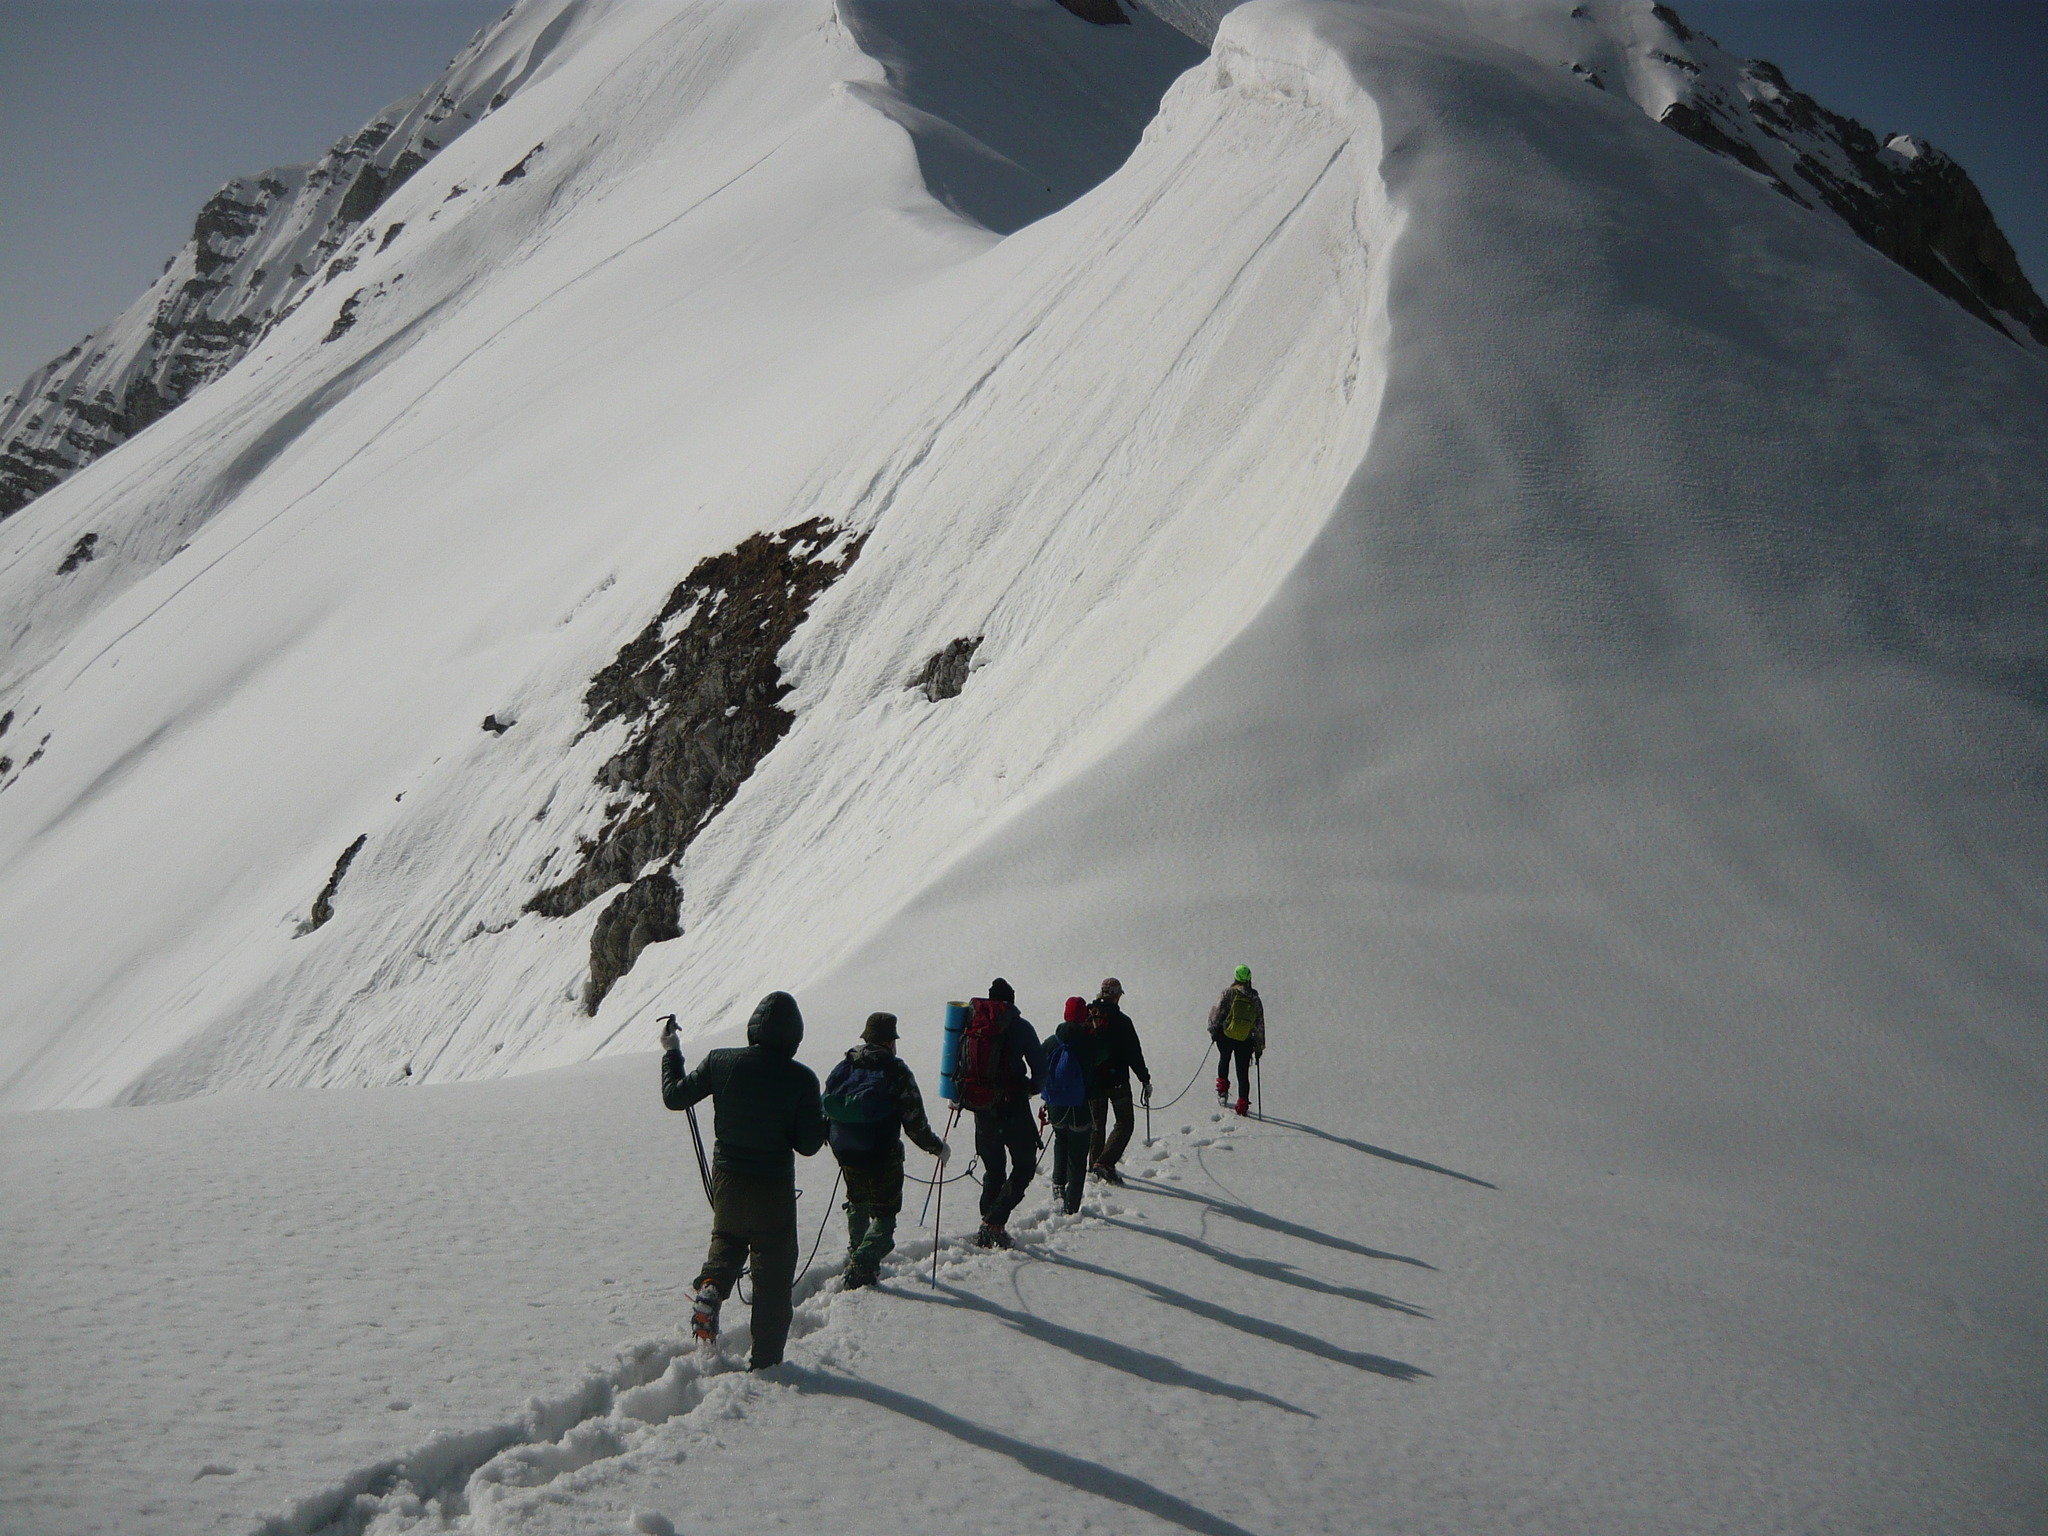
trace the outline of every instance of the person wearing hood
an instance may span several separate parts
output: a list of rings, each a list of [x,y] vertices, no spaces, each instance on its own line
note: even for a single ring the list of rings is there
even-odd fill
[[[814,1156],[826,1139],[818,1078],[793,1058],[803,1035],[803,1018],[793,997],[779,990],[762,999],[748,1023],[746,1048],[715,1050],[686,1075],[672,1017],[663,1030],[662,1097],[669,1110],[685,1110],[709,1096],[714,1102],[713,1215],[709,1251],[695,1284],[692,1330],[702,1340],[717,1337],[719,1308],[750,1263],[753,1280],[751,1367],[760,1371],[781,1361],[792,1317],[791,1292],[798,1254],[794,1155]]]
[[[847,1290],[876,1284],[880,1264],[893,1247],[895,1223],[902,1207],[905,1178],[904,1134],[944,1167],[950,1148],[931,1128],[912,1069],[897,1056],[898,1022],[894,1014],[876,1011],[867,1018],[860,1045],[848,1051],[826,1079],[824,1106],[829,1123],[828,1139],[845,1181],[850,1250],[842,1284]]]

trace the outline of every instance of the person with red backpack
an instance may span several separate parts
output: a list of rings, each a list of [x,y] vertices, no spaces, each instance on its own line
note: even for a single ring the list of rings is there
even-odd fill
[[[849,1251],[842,1288],[853,1289],[876,1284],[880,1264],[893,1247],[895,1223],[902,1207],[905,1178],[903,1136],[907,1136],[943,1167],[951,1149],[931,1128],[912,1069],[897,1056],[898,1022],[894,1014],[878,1011],[867,1018],[860,1046],[848,1051],[827,1077],[821,1106],[828,1120],[827,1137],[846,1184]]]
[[[1096,1081],[1090,1062],[1099,1063],[1100,1050],[1091,1033],[1086,1001],[1073,996],[1066,1001],[1064,1020],[1045,1047],[1046,1067],[1042,1094],[1045,1120],[1053,1140],[1052,1182],[1067,1214],[1078,1213],[1085,1184],[1093,1119],[1090,1104]]]
[[[1016,1008],[1013,987],[1000,976],[990,984],[988,997],[973,999],[954,1072],[955,1101],[974,1116],[976,1153],[983,1167],[977,1247],[1006,1248],[1013,1246],[1005,1227],[1008,1216],[1022,1200],[1036,1172],[1039,1141],[1028,1101],[1041,1091],[1045,1062],[1037,1034]]]
[[[1211,1011],[1208,1031],[1218,1050],[1218,1070],[1216,1090],[1219,1101],[1226,1101],[1231,1063],[1235,1060],[1238,1091],[1235,1111],[1240,1117],[1249,1114],[1251,1061],[1262,1057],[1266,1044],[1265,1018],[1262,1001],[1252,985],[1249,966],[1237,966],[1234,979]]]
[[[1096,1000],[1088,1006],[1091,1030],[1097,1041],[1100,1062],[1091,1091],[1091,1170],[1099,1179],[1119,1186],[1124,1182],[1115,1168],[1132,1136],[1135,1123],[1131,1079],[1134,1074],[1142,1085],[1145,1104],[1150,1102],[1151,1080],[1135,1026],[1118,1005],[1124,990],[1119,980],[1113,977],[1103,980]]]

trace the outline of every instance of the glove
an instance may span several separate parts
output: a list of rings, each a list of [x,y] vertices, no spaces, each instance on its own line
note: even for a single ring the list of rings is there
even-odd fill
[[[1152,1096],[1152,1085],[1149,1081],[1142,1085],[1141,1102],[1143,1105],[1149,1107]]]
[[[675,1016],[671,1015],[664,1019],[660,1039],[665,1049],[677,1048],[678,1032]]]
[[[937,1163],[942,1167],[947,1163],[950,1157],[950,1145],[942,1140],[936,1156]]]

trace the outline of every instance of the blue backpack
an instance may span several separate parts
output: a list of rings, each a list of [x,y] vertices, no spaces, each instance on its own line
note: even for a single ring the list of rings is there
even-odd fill
[[[1046,1069],[1042,1097],[1048,1108],[1071,1108],[1087,1103],[1088,1096],[1085,1071],[1080,1056],[1056,1035],[1045,1046]]]
[[[862,1154],[878,1151],[897,1134],[896,1107],[888,1073],[883,1067],[859,1065],[844,1059],[829,1074],[821,1104],[828,1122],[827,1137],[836,1154]]]

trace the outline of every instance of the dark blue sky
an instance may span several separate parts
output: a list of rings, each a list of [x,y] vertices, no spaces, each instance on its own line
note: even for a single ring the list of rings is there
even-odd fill
[[[202,202],[230,177],[311,158],[390,101],[423,85],[507,0],[0,0],[0,391],[127,306],[183,241]],[[1682,15],[1738,53],[1774,59],[1797,86],[1881,131],[1913,131],[1951,151],[1975,176],[2038,286],[2048,279],[2048,0],[1673,0]]]

